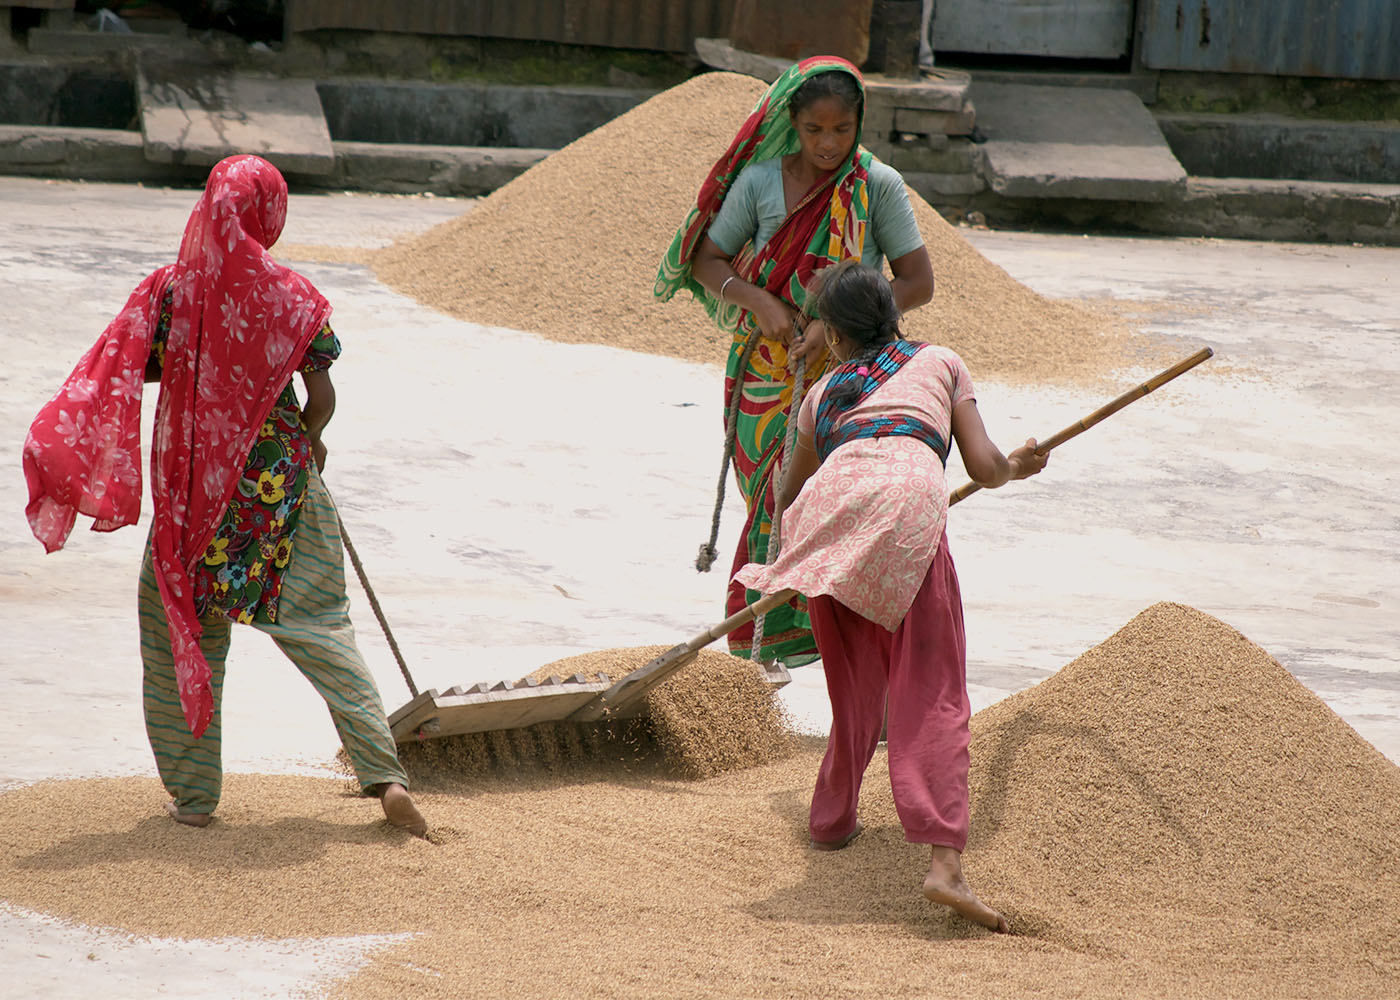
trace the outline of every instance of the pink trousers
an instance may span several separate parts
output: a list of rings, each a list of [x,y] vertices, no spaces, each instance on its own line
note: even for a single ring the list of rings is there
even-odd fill
[[[887,748],[893,799],[908,842],[948,846],[962,852],[969,831],[968,754],[970,708],[965,683],[965,638],[959,585],[945,535],[911,608],[893,634],[827,595],[810,598],[808,608],[824,668],[833,715],[827,750],[819,771],[811,805],[809,827],[813,840],[834,841],[845,838],[855,828],[859,790],[863,775],[876,750],[887,714]]]

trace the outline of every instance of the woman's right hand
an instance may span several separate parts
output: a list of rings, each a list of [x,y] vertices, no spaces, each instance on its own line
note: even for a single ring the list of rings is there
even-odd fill
[[[762,308],[751,310],[758,323],[764,337],[781,342],[786,346],[790,344],[795,331],[794,322],[799,313],[780,298],[764,291]]]

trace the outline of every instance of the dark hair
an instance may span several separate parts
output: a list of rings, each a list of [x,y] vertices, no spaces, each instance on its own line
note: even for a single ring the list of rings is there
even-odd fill
[[[829,326],[856,345],[856,351],[846,363],[869,364],[885,346],[900,338],[900,314],[890,284],[881,272],[861,265],[857,260],[850,259],[823,270],[820,288],[816,300],[817,315]],[[827,399],[839,409],[844,409],[853,403],[862,386],[862,381],[853,379],[839,384],[827,394]]]
[[[799,86],[788,99],[788,110],[790,117],[795,119],[797,115],[819,100],[827,98],[835,99],[845,107],[856,112],[859,120],[864,97],[860,85],[851,74],[838,70],[829,70],[815,74]]]

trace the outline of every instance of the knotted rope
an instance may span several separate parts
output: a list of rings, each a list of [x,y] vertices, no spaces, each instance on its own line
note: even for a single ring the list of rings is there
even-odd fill
[[[726,427],[721,469],[718,480],[709,541],[700,546],[695,565],[698,572],[708,572],[717,558],[716,546],[726,488],[727,476],[736,441],[737,418],[742,398],[743,376],[761,335],[761,329],[756,326],[750,333],[740,360],[726,413]]]

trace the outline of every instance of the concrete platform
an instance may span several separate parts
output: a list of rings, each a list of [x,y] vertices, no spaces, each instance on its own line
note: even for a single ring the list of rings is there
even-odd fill
[[[1156,103],[1158,88],[1158,73],[1144,70],[1122,73],[1098,71],[1051,70],[1026,68],[991,69],[977,66],[975,76],[977,83],[1005,84],[1126,90],[1134,94],[1145,104],[1150,106]],[[959,68],[955,65],[939,67],[951,71]]]
[[[971,90],[977,110],[977,128],[987,141],[983,147],[988,185],[996,194],[1018,198],[1073,198],[1156,202],[1165,200],[1185,186],[1187,173],[1172,153],[1159,127],[1139,98],[1124,90],[978,83]]]
[[[967,219],[973,211],[998,226],[1400,245],[1400,187],[1394,184],[1238,177],[1198,177],[1168,185],[1168,195],[1141,185],[1118,185],[1116,197],[1100,177],[1060,176],[1050,194],[1039,184],[1029,194],[1011,195],[987,186],[991,171],[984,162],[987,144],[936,133],[898,135],[875,152],[902,172],[910,186],[951,219]],[[590,88],[491,88],[491,101],[482,105],[462,88],[423,84],[387,84],[376,94],[376,81],[349,77],[315,82],[331,135],[332,168],[314,158],[309,169],[281,163],[293,189],[478,196],[494,191],[580,133],[558,134],[569,121],[586,131],[646,98],[642,91]],[[189,159],[157,163],[146,155],[132,83],[120,65],[27,58],[0,61],[0,174],[75,180],[199,186],[210,164]],[[1369,156],[1379,129],[1367,123],[1308,123],[1325,128],[1332,161],[1354,163]],[[509,146],[473,144],[479,125],[462,119],[475,112],[487,116],[548,116],[548,120],[513,121],[489,141],[512,141]],[[1243,116],[1210,116],[1212,130],[1247,126]],[[1037,82],[1057,102],[1074,88]],[[999,112],[977,106],[979,128]],[[927,86],[906,99],[938,100]],[[992,92],[980,72],[972,92]],[[1163,116],[1166,131],[1183,116]],[[1095,169],[1092,157],[1081,156],[1082,169]],[[419,126],[430,139],[409,139]]]
[[[865,131],[867,137],[887,138],[893,131],[920,134],[968,134],[973,126],[973,110],[968,101],[971,74],[960,70],[939,68],[916,78],[891,77],[880,73],[864,73],[867,101]],[[712,68],[749,75],[770,83],[791,66],[791,61],[734,48],[726,39],[699,39],[695,43],[696,52],[701,61]]]
[[[263,156],[285,171],[306,174],[328,174],[335,166],[335,153],[314,81],[257,77],[184,68],[180,64],[157,68],[143,64],[137,72],[140,115],[146,158],[156,163],[212,165],[232,153],[253,153]]]
[[[1065,231],[1291,241],[1319,243],[1400,246],[1400,184],[1383,185],[1248,178],[1190,178],[1183,189],[1166,200],[1155,202],[1123,201],[1083,198],[1007,198],[985,190],[964,201],[967,210],[979,212],[993,227]]]
[[[962,106],[972,75],[962,70],[938,68],[932,73],[915,78],[890,77],[880,73],[863,73],[867,88],[875,88],[885,96],[899,98],[902,105],[933,110],[956,110]],[[770,83],[791,66],[792,61],[736,48],[723,38],[697,38],[695,44],[696,54],[701,61],[712,68],[749,75]]]

